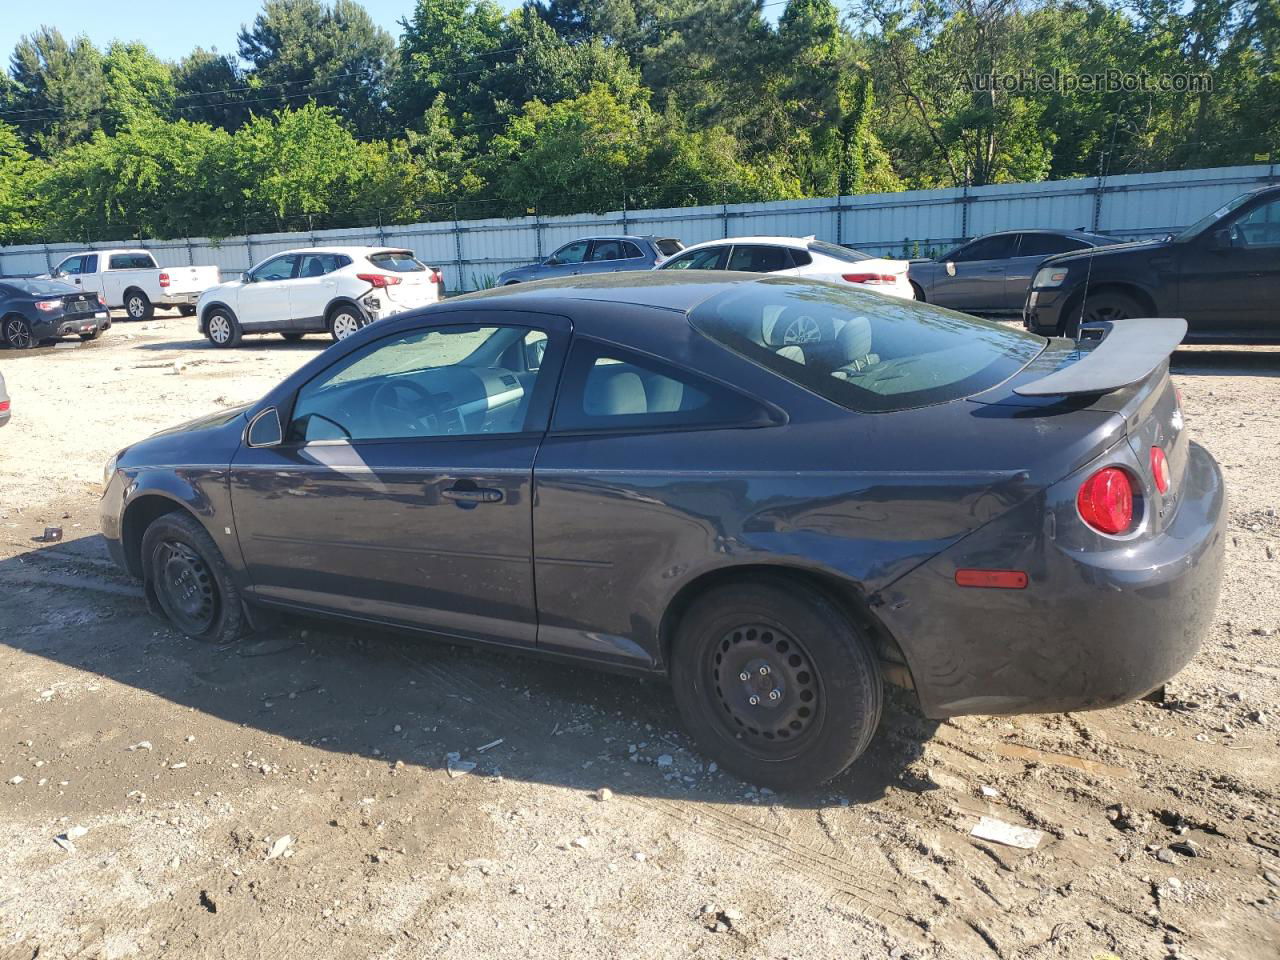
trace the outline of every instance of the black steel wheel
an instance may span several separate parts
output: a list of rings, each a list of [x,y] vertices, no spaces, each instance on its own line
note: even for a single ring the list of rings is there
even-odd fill
[[[844,609],[809,584],[789,577],[754,576],[713,588],[693,602],[676,625],[671,661],[672,688],[683,719],[704,753],[728,771],[748,781],[777,789],[812,787],[841,773],[866,749],[879,722],[883,699],[883,682],[869,642]]]
[[[36,344],[30,325],[23,317],[12,316],[5,319],[2,327],[3,339],[11,348],[20,350],[33,348]]]
[[[246,630],[247,624],[240,596],[221,553],[203,526],[192,516],[181,510],[159,516],[143,533],[141,548],[144,585],[148,601],[154,612],[160,613],[184,634],[192,638],[220,643],[228,643],[240,638]]]

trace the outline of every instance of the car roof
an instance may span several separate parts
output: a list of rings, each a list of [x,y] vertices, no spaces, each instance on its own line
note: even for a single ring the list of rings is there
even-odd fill
[[[738,244],[760,244],[782,246],[798,249],[807,249],[809,243],[815,241],[816,237],[812,236],[803,237],[763,236],[740,236],[709,240],[688,246],[681,253],[715,245]]]
[[[443,308],[490,309],[515,305],[499,303],[505,299],[518,300],[521,308],[554,312],[561,303],[590,301],[639,306],[666,311],[683,316],[710,297],[745,283],[755,283],[769,279],[768,275],[741,272],[688,270],[684,271],[627,271],[556,278],[482,290],[443,301]]]
[[[333,245],[283,250],[271,255],[271,257],[295,254],[325,254],[334,253],[362,255],[385,252],[411,252],[408,247],[377,246]]]
[[[660,239],[678,239],[673,237],[660,236],[655,234],[645,235],[621,234],[594,234],[585,236],[580,236],[558,245],[562,247],[569,244],[587,241],[616,240],[641,241],[652,241]]]

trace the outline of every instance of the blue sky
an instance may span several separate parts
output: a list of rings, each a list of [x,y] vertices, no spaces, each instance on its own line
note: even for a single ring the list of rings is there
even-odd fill
[[[235,53],[237,34],[242,24],[250,22],[262,7],[261,0],[55,0],[40,3],[7,0],[5,12],[0,17],[0,62],[7,69],[9,55],[20,38],[44,25],[56,26],[67,36],[84,33],[101,48],[114,39],[143,41],[163,59],[178,59],[197,46],[216,48],[222,53]],[[398,38],[397,21],[412,11],[414,0],[361,0],[374,20]],[[505,8],[518,6],[517,0],[499,0]]]

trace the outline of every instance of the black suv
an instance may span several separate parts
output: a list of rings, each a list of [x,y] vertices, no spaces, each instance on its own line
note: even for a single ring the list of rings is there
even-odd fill
[[[1188,320],[1187,342],[1220,343],[1280,343],[1280,186],[1272,185],[1244,193],[1175,236],[1161,240],[1112,245],[1085,252],[1059,255],[1044,261],[1032,281],[1024,311],[1024,325],[1033,332],[1049,336],[1077,335],[1080,324],[1145,316],[1177,316]]]

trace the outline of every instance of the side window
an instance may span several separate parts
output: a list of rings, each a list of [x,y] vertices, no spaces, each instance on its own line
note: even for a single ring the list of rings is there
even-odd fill
[[[546,334],[528,327],[469,324],[413,330],[374,342],[342,359],[300,389],[286,436],[291,443],[331,440],[353,441],[519,433],[526,429],[535,385],[540,381]]]
[[[1233,246],[1248,248],[1267,248],[1280,247],[1280,200],[1276,200],[1255,209],[1235,222],[1230,229]]]
[[[93,255],[87,255],[82,258],[81,271],[82,274],[92,274],[97,272],[99,256],[95,254]]]
[[[337,269],[339,265],[337,256],[333,254],[309,254],[303,256],[300,270],[298,274],[299,278],[314,278],[323,276]]]
[[[782,247],[762,245],[734,245],[728,266],[729,270],[767,273],[791,268],[792,262],[787,249]]]
[[[591,262],[622,260],[622,246],[617,240],[598,240],[593,243],[590,258]]]
[[[792,248],[790,248],[790,254],[795,267],[801,267],[811,265],[814,260],[808,251]]]
[[[82,271],[82,266],[83,257],[77,256],[73,256],[61,262],[55,270],[53,275],[79,275]]]
[[[580,263],[584,260],[590,241],[582,240],[568,244],[556,251],[553,257],[558,263]]]
[[[156,264],[149,254],[117,254],[110,257],[108,263],[108,269],[112,270],[135,269],[156,269]]]
[[[1015,235],[1008,234],[985,237],[974,241],[957,251],[950,259],[956,262],[966,262],[982,260],[1004,259],[1013,255]]]
[[[1041,233],[1026,233],[1021,235],[1017,256],[1023,257],[1038,256],[1047,257],[1053,255],[1087,248],[1089,244],[1077,239],[1053,234]]]
[[[294,276],[294,272],[299,258],[295,255],[285,255],[266,262],[255,270],[253,275],[254,281],[274,281],[290,279]]]
[[[621,255],[621,259],[640,259],[644,256],[638,246],[628,241],[620,241]]]
[[[556,431],[649,429],[755,425],[768,421],[767,414],[759,405],[739,393],[658,360],[582,337],[572,347],[562,380],[552,428]]]
[[[716,246],[692,251],[670,260],[663,264],[662,269],[671,269],[676,270],[689,269],[710,270],[723,268],[729,250],[729,246]]]

